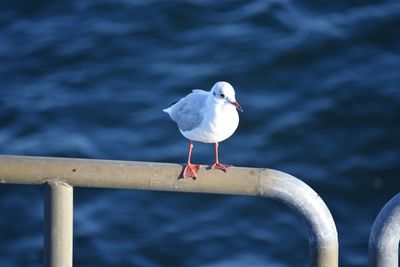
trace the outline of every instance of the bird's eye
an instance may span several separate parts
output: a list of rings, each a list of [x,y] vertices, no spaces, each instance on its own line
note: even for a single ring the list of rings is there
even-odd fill
[[[223,98],[226,96],[222,93],[220,93],[220,96]]]

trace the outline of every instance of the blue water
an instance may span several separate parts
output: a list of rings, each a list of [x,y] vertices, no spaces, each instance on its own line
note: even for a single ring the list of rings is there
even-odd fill
[[[300,178],[314,188],[326,202],[336,222],[339,234],[341,266],[367,266],[368,233],[379,210],[400,189],[400,1],[359,1],[220,1],[176,1],[82,0],[73,1],[1,1],[0,9],[0,154],[35,155],[183,163],[186,159],[187,143],[162,109],[194,88],[208,89],[218,80],[228,81],[236,88],[238,100],[244,108],[237,133],[220,145],[221,161],[239,166],[265,167],[285,171]],[[307,238],[302,220],[282,204],[257,198],[127,190],[79,189],[75,189],[74,239],[74,266],[204,266],[208,267],[245,266],[308,266]],[[0,185],[0,250],[1,266],[42,266],[42,187]],[[214,158],[212,145],[195,144],[193,162],[210,164]]]

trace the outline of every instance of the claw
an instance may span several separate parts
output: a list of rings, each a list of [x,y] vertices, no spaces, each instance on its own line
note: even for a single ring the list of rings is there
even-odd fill
[[[222,171],[226,172],[226,169],[231,166],[231,165],[219,163],[218,156],[218,144],[217,142],[214,144],[215,158],[214,162],[210,168],[211,170],[216,169],[222,170]]]
[[[197,177],[198,172],[200,168],[200,165],[196,164],[192,164],[188,163],[190,164],[185,165],[185,167],[183,168],[181,177],[183,178],[192,177],[194,179],[198,178]]]
[[[193,145],[191,140],[189,140],[189,147],[187,163],[184,167],[182,171],[180,176],[177,178],[184,178],[191,177],[196,180],[198,172],[200,168],[200,165],[196,164],[191,164],[190,161]]]
[[[232,165],[227,164],[223,164],[218,162],[214,162],[210,169],[212,170],[214,169],[218,169],[223,171],[226,172],[226,169]]]

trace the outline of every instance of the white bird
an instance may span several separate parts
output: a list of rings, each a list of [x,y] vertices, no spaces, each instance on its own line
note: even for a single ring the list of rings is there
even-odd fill
[[[225,171],[230,165],[220,163],[218,159],[218,143],[228,138],[234,133],[238,126],[239,122],[239,116],[237,110],[244,111],[235,98],[235,92],[233,87],[227,82],[220,81],[215,84],[209,92],[196,89],[189,94],[178,101],[173,103],[170,107],[163,110],[164,112],[168,113],[172,120],[176,122],[182,135],[189,140],[189,147],[187,163],[184,167],[182,174],[183,178],[188,177],[196,178],[200,165],[191,163],[190,160],[193,147],[192,141],[207,143],[214,143],[215,159],[210,169],[219,169]]]

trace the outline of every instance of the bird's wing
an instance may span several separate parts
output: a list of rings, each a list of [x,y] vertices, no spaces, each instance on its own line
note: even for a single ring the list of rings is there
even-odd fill
[[[193,92],[183,98],[173,105],[169,113],[171,117],[177,124],[180,130],[185,131],[189,131],[199,126],[203,118],[204,114],[204,108],[208,94],[208,92],[201,90],[193,90]]]

